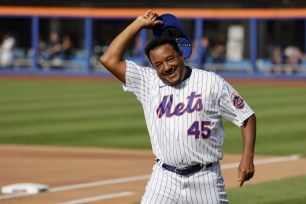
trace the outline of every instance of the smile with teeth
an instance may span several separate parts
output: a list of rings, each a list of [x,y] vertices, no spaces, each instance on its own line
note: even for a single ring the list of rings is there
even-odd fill
[[[173,68],[169,70],[164,74],[169,76],[175,73],[176,69],[174,68]]]

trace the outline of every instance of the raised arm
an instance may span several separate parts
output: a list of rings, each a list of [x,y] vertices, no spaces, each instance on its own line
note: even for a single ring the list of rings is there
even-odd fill
[[[238,172],[238,181],[240,186],[242,186],[245,181],[250,180],[253,176],[255,172],[255,169],[253,161],[254,155],[254,151],[256,136],[256,118],[254,114],[248,118],[244,123],[244,124],[241,128],[242,135],[243,137],[243,151],[241,161],[239,165]]]
[[[124,58],[124,54],[127,47],[131,41],[139,31],[143,28],[151,28],[156,25],[163,23],[155,19],[158,17],[157,13],[150,10],[148,10],[145,14],[138,17],[127,27],[113,40],[104,54],[100,57],[100,61],[104,66],[107,69],[122,82],[125,83],[126,65]]]

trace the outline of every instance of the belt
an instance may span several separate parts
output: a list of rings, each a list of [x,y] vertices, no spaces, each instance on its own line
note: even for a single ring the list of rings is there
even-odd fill
[[[214,163],[205,164],[207,165],[201,164],[197,164],[189,166],[184,167],[180,167],[180,168],[163,163],[161,165],[163,169],[164,169],[177,174],[183,176],[187,176],[194,173],[198,172],[204,168],[204,167],[207,168],[211,167],[213,164]],[[157,159],[156,160],[157,163],[161,160]]]

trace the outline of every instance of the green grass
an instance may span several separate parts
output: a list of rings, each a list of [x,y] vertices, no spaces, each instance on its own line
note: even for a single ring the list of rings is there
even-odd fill
[[[74,82],[30,81],[8,81],[2,80],[0,83],[0,143],[15,144],[31,144],[54,145],[77,146],[117,147],[138,148],[150,148],[150,144],[145,124],[142,108],[133,95],[123,92],[120,83],[102,83]]]
[[[304,204],[306,199],[305,185],[306,181],[306,176],[302,177],[295,177],[287,179],[259,184],[246,186],[240,188],[236,188],[227,190],[228,196],[230,203],[237,204]]]
[[[29,80],[0,80],[0,143],[7,144],[29,144],[75,146],[117,147],[147,149],[151,148],[141,105],[132,94],[123,92],[122,88],[120,83],[106,82],[80,82]],[[256,154],[267,154],[282,155],[297,154],[306,155],[306,89],[294,87],[273,87],[244,85],[235,87],[238,91],[254,110],[257,116],[258,128]],[[228,121],[224,121],[226,132],[224,151],[228,153],[240,153],[242,140],[239,128]]]

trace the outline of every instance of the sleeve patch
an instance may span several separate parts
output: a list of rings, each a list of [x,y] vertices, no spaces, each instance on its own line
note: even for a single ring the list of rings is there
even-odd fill
[[[231,101],[235,108],[236,107],[238,109],[243,109],[244,107],[244,101],[241,96],[234,92],[234,93],[231,94]]]

